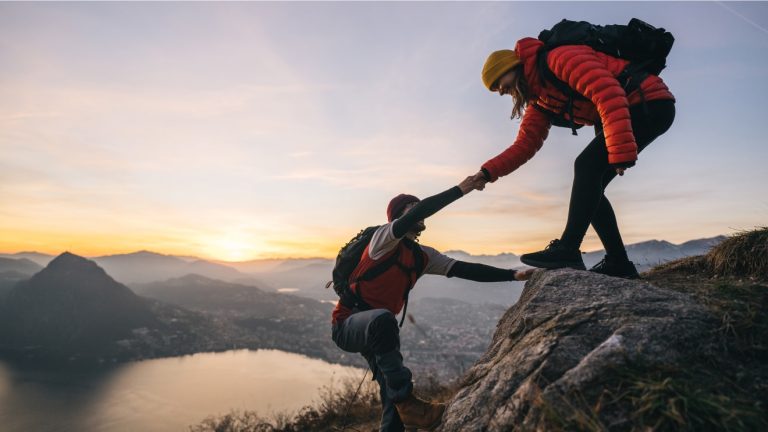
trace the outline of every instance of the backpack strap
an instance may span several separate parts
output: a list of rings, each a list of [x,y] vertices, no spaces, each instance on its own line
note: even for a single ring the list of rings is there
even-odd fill
[[[353,283],[357,285],[357,290],[352,290],[350,284],[346,284],[343,294],[340,298],[343,305],[350,309],[370,310],[371,308],[363,299],[359,282],[373,280],[381,275],[394,265],[400,268],[409,278],[409,284],[404,293],[404,305],[403,314],[399,325],[402,327],[406,316],[409,293],[415,284],[416,280],[421,276],[425,268],[425,263],[423,251],[416,242],[405,239],[403,241],[405,246],[412,251],[414,258],[414,267],[406,267],[399,262],[400,252],[399,245],[392,254],[356,278]]]
[[[556,77],[547,64],[547,56],[550,51],[558,46],[542,47],[537,53],[537,68],[545,86],[550,84],[562,93],[568,97],[565,109],[569,117],[567,123],[572,131],[572,135],[578,135],[576,130],[578,128],[575,122],[573,111],[574,107],[574,99],[578,99],[589,100],[573,89],[566,83]],[[650,75],[647,69],[655,60],[652,59],[641,62],[629,63],[616,78],[617,79],[627,95],[636,90],[640,92],[643,108],[646,115],[648,111],[644,93],[641,86],[642,82]],[[547,111],[543,108],[539,107],[542,112]]]
[[[345,282],[341,290],[340,299],[340,303],[347,308],[351,310],[356,309],[363,311],[372,309],[372,307],[365,302],[362,298],[358,292],[352,290],[349,284]]]
[[[369,281],[374,279],[382,274],[392,266],[396,264],[399,257],[399,247],[391,255],[384,260],[380,262],[355,279],[353,283],[357,285],[356,290],[351,290],[351,284],[347,283],[345,288],[344,293],[341,297],[342,304],[349,309],[369,310],[373,308],[363,300],[359,282],[364,281]]]
[[[402,327],[407,314],[407,309],[409,298],[409,294],[414,285],[425,269],[425,264],[423,251],[415,241],[408,241],[404,244],[412,251],[414,258],[414,267],[411,268],[403,266],[398,262],[398,266],[407,274],[410,280],[408,288],[404,291],[404,306],[399,326]]]
[[[399,264],[399,258],[400,250],[398,246],[394,252],[388,257],[375,265],[369,269],[363,274],[356,278],[355,283],[362,281],[370,281],[381,275],[393,265]]]

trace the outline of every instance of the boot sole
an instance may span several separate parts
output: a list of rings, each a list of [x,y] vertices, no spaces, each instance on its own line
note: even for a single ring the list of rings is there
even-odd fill
[[[520,257],[521,262],[527,265],[540,268],[551,269],[570,268],[578,270],[587,270],[583,262],[567,261],[558,261],[554,262],[548,261],[540,261],[526,257]]]

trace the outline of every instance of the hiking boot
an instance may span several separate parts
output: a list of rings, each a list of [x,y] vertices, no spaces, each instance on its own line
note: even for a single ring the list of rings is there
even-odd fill
[[[627,259],[615,259],[608,255],[606,255],[602,260],[592,267],[589,271],[614,277],[618,277],[628,279],[639,279],[640,277],[633,263]]]
[[[395,404],[398,413],[403,424],[406,429],[422,429],[430,431],[437,427],[440,423],[444,412],[446,408],[446,404],[433,403],[424,401],[417,398],[412,392],[406,399]]]
[[[552,269],[564,268],[567,267],[579,270],[586,270],[585,266],[579,250],[570,248],[563,244],[559,239],[555,239],[543,250],[538,252],[523,254],[520,258],[521,262],[528,265],[541,268]]]

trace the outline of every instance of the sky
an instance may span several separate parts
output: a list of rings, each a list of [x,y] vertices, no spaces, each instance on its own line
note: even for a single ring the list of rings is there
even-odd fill
[[[676,243],[764,226],[768,217],[768,145],[765,139],[768,90],[768,2],[507,2],[113,3],[0,3],[0,252],[34,251],[57,254],[67,250],[87,257],[143,250],[232,261],[274,257],[332,257],[360,228],[385,223],[388,200],[401,192],[427,197],[454,186],[512,143],[520,123],[509,118],[513,100],[486,91],[479,74],[489,52],[507,48],[564,18],[602,24],[625,23],[635,16],[673,33],[676,40],[662,77],[677,98],[675,125],[641,154],[637,165],[611,184],[605,194],[612,200],[626,244],[660,238]],[[554,127],[541,151],[518,171],[462,198],[428,220],[421,242],[442,250],[463,250],[474,254],[521,253],[538,250],[562,233],[566,218],[575,158],[592,137],[587,127],[574,138],[567,129]],[[599,241],[591,228],[581,249],[600,249]]]

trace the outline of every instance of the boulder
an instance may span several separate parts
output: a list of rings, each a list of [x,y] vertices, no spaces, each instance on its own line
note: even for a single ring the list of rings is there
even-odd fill
[[[716,347],[715,331],[719,323],[709,311],[689,295],[643,282],[609,277],[584,271],[563,269],[537,272],[527,283],[519,301],[508,310],[499,322],[488,350],[464,376],[458,392],[450,402],[439,431],[552,430],[556,425],[572,424],[581,417],[584,423],[596,422],[596,429],[629,429],[632,407],[622,403],[599,405],[614,376],[620,376],[622,370],[678,370],[686,367],[687,359],[712,352]]]

